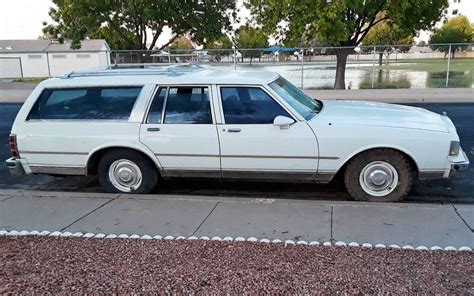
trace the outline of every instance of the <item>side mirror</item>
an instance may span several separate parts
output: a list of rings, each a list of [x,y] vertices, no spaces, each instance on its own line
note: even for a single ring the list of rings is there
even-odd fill
[[[283,116],[280,115],[280,116],[275,117],[274,122],[273,120],[273,125],[280,127],[280,129],[288,129],[295,121],[289,117]]]

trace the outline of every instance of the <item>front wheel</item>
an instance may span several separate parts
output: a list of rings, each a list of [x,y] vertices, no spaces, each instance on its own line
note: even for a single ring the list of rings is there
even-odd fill
[[[346,188],[349,193],[354,199],[362,201],[385,201],[389,202],[400,201],[408,194],[412,187],[414,176],[412,168],[405,156],[399,152],[388,149],[381,149],[364,152],[358,155],[351,161],[346,168],[344,175],[344,180]]]
[[[113,150],[106,153],[99,162],[98,170],[99,180],[101,185],[107,193],[150,193],[156,186],[158,179],[158,175],[154,164],[147,158],[138,152],[127,150]]]

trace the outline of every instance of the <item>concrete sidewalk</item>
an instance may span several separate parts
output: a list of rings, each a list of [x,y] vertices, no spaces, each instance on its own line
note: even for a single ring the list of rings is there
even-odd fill
[[[287,240],[326,241],[330,240],[361,243],[435,246],[474,247],[474,205],[451,204],[375,203],[277,199],[266,199],[172,195],[133,195],[89,193],[0,190],[0,230],[37,230],[125,234],[189,236],[250,237]]]

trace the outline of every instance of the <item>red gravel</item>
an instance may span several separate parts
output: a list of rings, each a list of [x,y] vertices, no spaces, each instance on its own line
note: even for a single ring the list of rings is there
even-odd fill
[[[282,246],[284,245],[242,242],[233,243],[210,241],[166,241],[130,239],[94,239],[38,237],[0,237],[0,294],[11,293],[84,293],[88,292],[103,293],[150,293],[154,292],[187,294],[232,293],[331,293],[337,292],[356,293],[412,293],[416,292],[437,293],[461,293],[474,294],[474,252],[432,252],[405,250],[338,247]]]

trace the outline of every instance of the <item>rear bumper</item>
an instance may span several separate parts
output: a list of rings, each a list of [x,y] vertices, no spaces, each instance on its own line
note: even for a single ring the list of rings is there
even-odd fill
[[[419,171],[418,176],[419,180],[423,180],[440,179],[444,178],[446,179],[459,172],[465,171],[469,169],[469,165],[470,163],[468,158],[465,152],[461,149],[459,155],[448,157],[444,170],[433,170]]]
[[[451,162],[451,172],[463,171],[468,170],[470,162],[469,161],[466,154],[462,149],[460,152],[460,157],[459,157]]]
[[[16,159],[12,157],[6,160],[6,165],[12,175],[22,175],[26,174],[21,161],[20,159]]]

